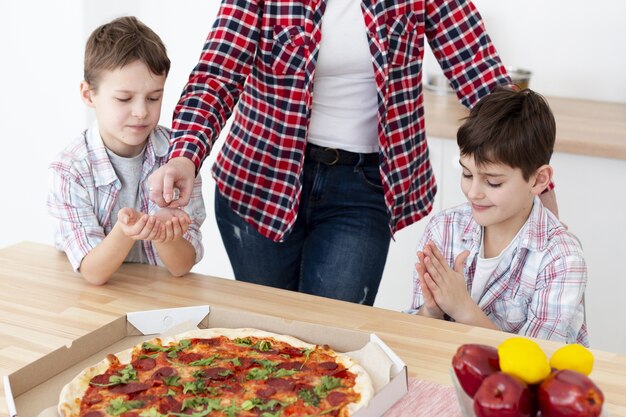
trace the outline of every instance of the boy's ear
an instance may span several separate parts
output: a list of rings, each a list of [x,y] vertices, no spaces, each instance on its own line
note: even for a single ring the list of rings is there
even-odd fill
[[[553,168],[549,165],[543,165],[537,169],[534,175],[534,180],[531,191],[534,195],[538,195],[547,189],[552,180],[553,174]]]
[[[92,90],[90,84],[83,80],[80,85],[80,94],[83,101],[86,105],[90,107],[94,107],[95,105],[92,99]]]

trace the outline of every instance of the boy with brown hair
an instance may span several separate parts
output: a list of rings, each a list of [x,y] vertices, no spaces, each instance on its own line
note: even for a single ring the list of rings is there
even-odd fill
[[[462,168],[461,187],[468,203],[445,210],[432,218],[417,249],[412,311],[421,315],[556,341],[589,345],[584,312],[584,294],[587,278],[587,270],[580,244],[551,212],[544,207],[538,197],[550,184],[554,172],[549,164],[555,142],[556,128],[554,117],[545,99],[531,90],[516,91],[506,88],[499,88],[478,102],[457,132],[457,142],[460,148],[460,164]]]
[[[190,203],[185,209],[160,209],[150,201],[146,180],[149,174],[167,161],[169,142],[169,129],[158,125],[165,82],[171,65],[164,44],[156,33],[134,17],[121,17],[95,29],[86,43],[84,65],[84,78],[80,86],[82,100],[95,111],[96,122],[62,151],[50,166],[51,186],[48,198],[49,213],[56,219],[55,246],[66,253],[74,269],[79,271],[90,284],[104,284],[123,262],[134,262],[165,266],[173,276],[183,276],[202,258],[203,251],[200,227],[206,217],[201,191],[201,178],[196,178]]]

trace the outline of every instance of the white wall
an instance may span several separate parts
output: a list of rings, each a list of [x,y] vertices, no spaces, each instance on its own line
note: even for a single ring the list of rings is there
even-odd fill
[[[0,154],[0,247],[26,240],[51,243],[52,227],[45,208],[47,165],[60,149],[86,127],[92,117],[80,100],[78,87],[82,77],[82,62],[84,42],[92,29],[114,17],[133,13],[160,34],[166,44],[173,65],[166,86],[161,123],[169,127],[172,110],[190,71],[196,63],[205,37],[219,6],[219,0],[69,0],[52,2],[43,0],[0,1],[0,4],[0,129],[4,149]],[[626,59],[623,52],[626,41],[626,26],[620,20],[626,13],[626,1],[598,0],[592,6],[581,0],[475,0],[505,63],[530,69],[535,73],[530,85],[543,94],[621,102],[626,102]],[[377,306],[402,310],[408,305],[413,251],[424,221],[400,232],[392,246]],[[207,169],[203,168],[208,218],[203,231],[207,254],[194,271],[231,278],[232,273],[215,224],[213,213],[213,182]],[[425,65],[427,71],[437,71],[431,59]],[[433,149],[433,159],[441,157],[437,149]],[[204,165],[209,167],[215,156],[215,152]]]

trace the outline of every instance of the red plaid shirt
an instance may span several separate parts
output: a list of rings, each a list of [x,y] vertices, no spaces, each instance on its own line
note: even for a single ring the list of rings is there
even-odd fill
[[[238,104],[232,126],[213,168],[213,175],[221,192],[230,202],[230,206],[264,235],[276,241],[285,240],[295,222],[298,210],[317,55],[322,34],[321,26],[326,0],[223,0],[215,23],[209,34],[198,64],[191,74],[174,114],[170,158],[182,156],[190,158],[198,170],[227,120]],[[463,104],[470,107],[498,84],[510,81],[493,45],[486,33],[477,10],[470,1],[420,0],[395,0],[392,7],[385,7],[384,1],[362,0],[362,7],[378,93],[378,132],[381,160],[380,168],[392,233],[420,219],[430,212],[436,190],[425,135],[421,73],[425,39],[430,43],[431,48]]]

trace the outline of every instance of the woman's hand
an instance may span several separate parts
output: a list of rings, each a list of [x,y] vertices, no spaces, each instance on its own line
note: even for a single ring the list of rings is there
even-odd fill
[[[195,178],[195,165],[190,159],[183,157],[178,157],[170,160],[151,174],[148,178],[149,190],[150,199],[160,207],[169,207],[176,208],[185,206],[190,200]],[[179,190],[179,195],[176,199],[174,188]]]

